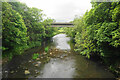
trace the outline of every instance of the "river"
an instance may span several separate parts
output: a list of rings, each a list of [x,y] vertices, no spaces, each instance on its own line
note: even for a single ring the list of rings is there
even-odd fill
[[[69,42],[69,44],[68,45],[68,41],[70,41],[70,37],[66,37],[68,36],[65,34],[56,34],[49,43],[45,43],[47,44],[42,46],[44,47],[37,47],[27,50],[23,55],[15,56],[10,62],[3,65],[3,78],[114,78],[114,75],[110,72],[103,66],[98,62],[97,62],[90,60],[86,59],[84,56],[80,55],[79,56],[77,52],[74,52],[74,48],[73,44]],[[34,53],[39,53],[39,57],[38,58],[34,60],[32,57]],[[44,48],[47,46],[49,46],[49,50],[47,54],[44,54]],[[26,70],[26,74],[25,72]]]

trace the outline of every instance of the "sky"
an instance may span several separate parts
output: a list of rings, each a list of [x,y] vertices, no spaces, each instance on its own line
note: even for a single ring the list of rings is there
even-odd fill
[[[18,0],[21,2],[26,3],[28,7],[35,7],[39,9],[42,9],[44,14],[46,14],[47,17],[51,18],[56,20],[56,22],[68,22],[73,21],[76,15],[81,16],[86,12],[86,11],[91,9],[91,5],[90,0]]]

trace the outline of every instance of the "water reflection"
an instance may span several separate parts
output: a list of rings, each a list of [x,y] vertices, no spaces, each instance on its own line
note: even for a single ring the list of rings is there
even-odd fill
[[[70,39],[70,37],[65,37],[68,35],[64,34],[59,34],[53,37],[53,41],[56,45],[56,48],[58,48],[62,50],[70,50],[70,45],[67,43]]]
[[[50,55],[55,57],[52,57],[49,63],[45,64],[43,71],[42,69],[43,75],[40,75],[36,78],[110,78],[115,77],[110,72],[103,70],[105,69],[101,66],[92,61],[88,60],[84,57],[80,55],[76,55],[76,53],[74,51],[70,50],[70,46],[67,42],[71,39],[68,37],[67,38],[65,34],[59,34],[53,37],[53,43],[55,43],[55,48],[52,47],[53,50],[51,50],[52,55]],[[57,48],[59,49],[56,49]]]
[[[72,78],[74,73],[74,68],[70,68],[74,65],[74,61],[70,60],[66,60],[66,61],[59,59],[51,59],[51,61],[47,64],[45,66],[43,70],[43,75],[36,77],[39,78]]]
[[[25,55],[17,56],[10,62],[6,65],[3,65],[3,77],[6,78],[113,78],[114,76],[114,75],[106,70],[105,70],[103,66],[96,63],[87,59],[83,56],[81,55],[77,55],[73,50],[74,48],[72,44],[70,48],[70,46],[67,42],[71,39],[64,34],[58,34],[52,38],[53,40],[53,44],[47,44],[47,46],[49,45],[50,47],[49,52],[46,54],[44,54],[44,47],[40,48],[34,48],[27,51]],[[41,55],[35,60],[33,60],[32,57],[33,53],[38,53]],[[26,69],[31,74],[25,75],[25,73]],[[8,71],[7,72],[7,73],[4,72]]]

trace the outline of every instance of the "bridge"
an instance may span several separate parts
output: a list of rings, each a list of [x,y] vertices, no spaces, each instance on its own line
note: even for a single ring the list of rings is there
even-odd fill
[[[51,23],[52,27],[74,27],[74,24],[72,23],[52,23],[52,25]]]

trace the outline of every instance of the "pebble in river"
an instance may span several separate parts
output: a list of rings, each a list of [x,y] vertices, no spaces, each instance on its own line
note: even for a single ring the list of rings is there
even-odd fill
[[[48,53],[45,52],[42,54],[46,55]]]
[[[30,73],[30,71],[29,70],[25,70],[25,75],[31,74]]]
[[[5,71],[5,73],[8,73],[8,71]]]
[[[15,72],[13,71],[9,72],[12,74]]]
[[[36,71],[36,74],[38,74],[40,73]]]
[[[36,63],[40,64],[42,62],[39,61]]]
[[[38,60],[40,60],[40,58],[35,59]]]
[[[58,51],[57,48],[56,51]]]
[[[49,54],[52,55],[52,53]]]
[[[31,61],[30,59],[29,63],[33,62]]]
[[[35,64],[35,67],[38,67],[39,65],[40,64]]]

